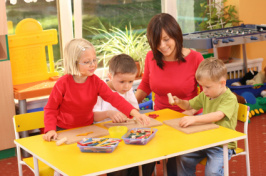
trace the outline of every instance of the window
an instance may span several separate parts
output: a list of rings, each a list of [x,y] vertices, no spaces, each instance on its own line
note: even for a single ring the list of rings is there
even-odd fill
[[[15,1],[9,0],[6,1],[6,6],[7,18],[9,30],[9,34],[14,34],[16,26],[20,21],[26,18],[31,18],[35,19],[40,22],[41,26],[42,25],[43,29],[56,29],[58,32],[58,23],[57,12],[56,1],[43,0],[39,0],[35,2],[27,3],[29,1],[19,0]],[[54,58],[56,62],[59,58],[60,60],[60,55],[59,42],[58,44],[53,46]],[[59,36],[59,31],[58,34]]]
[[[201,10],[200,4],[209,0],[176,0],[177,8],[177,20],[181,28],[183,33],[189,33],[197,31],[200,31],[199,25],[202,20],[200,16]]]
[[[90,40],[92,34],[89,29],[90,25],[94,27],[99,28],[103,25],[108,29],[112,26],[114,26],[121,29],[121,30],[125,30],[125,26],[131,25],[133,29],[138,30],[145,30],[150,19],[156,14],[161,12],[161,0],[82,0],[82,21],[83,37]]]
[[[96,31],[91,29],[91,27],[99,29],[103,29],[107,31],[113,27],[117,28],[123,31],[131,27],[132,31],[137,32],[141,32],[146,31],[147,26],[151,18],[156,14],[161,13],[161,0],[97,0],[99,1],[91,0],[82,0],[82,37],[88,40],[96,46],[99,40],[104,40],[103,32],[101,31],[95,34]],[[97,68],[103,67],[107,63],[100,62]]]

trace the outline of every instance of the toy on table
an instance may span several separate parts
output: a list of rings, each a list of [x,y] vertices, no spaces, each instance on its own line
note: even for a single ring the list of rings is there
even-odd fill
[[[121,139],[121,138],[128,130],[129,129],[125,126],[113,126],[114,127],[110,127],[108,130],[109,133],[112,138],[117,138]]]
[[[173,105],[174,104],[174,100],[171,93],[168,93],[167,96],[168,96],[169,104]]]
[[[82,133],[75,136],[87,136],[88,134],[92,134],[93,132],[92,131],[90,132]]]
[[[96,138],[105,136],[109,134],[107,129],[94,125],[88,125],[90,126],[79,127],[81,128],[76,128],[60,131],[58,133],[57,139],[61,139],[65,137],[67,137],[68,140],[64,143],[69,144],[76,143],[84,138]]]
[[[84,139],[78,142],[77,141],[77,146],[80,148],[81,152],[85,152],[102,153],[110,153],[114,151],[114,150],[121,141],[120,139],[112,138],[84,138]]]
[[[154,119],[160,116],[156,114],[148,114],[148,116]]]
[[[127,120],[126,122],[118,123],[104,123],[103,125],[107,128],[109,128],[115,126],[125,126],[129,129],[136,128],[148,128],[162,125],[163,123],[153,118],[150,118],[150,121],[149,125],[143,125],[136,120],[132,119]]]
[[[54,139],[51,140],[56,141],[56,145],[59,146],[65,143],[66,143],[67,139],[67,137],[65,137],[63,138],[58,140]]]
[[[158,130],[157,129],[147,128],[134,128],[130,130],[129,131],[129,132],[122,137],[122,138],[126,144],[127,144],[144,145],[148,143],[155,135],[155,134]]]

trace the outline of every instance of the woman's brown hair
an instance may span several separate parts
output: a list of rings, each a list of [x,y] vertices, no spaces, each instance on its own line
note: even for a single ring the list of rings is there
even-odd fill
[[[161,52],[157,49],[160,44],[161,40],[162,30],[164,30],[167,34],[171,38],[175,41],[176,45],[176,57],[177,61],[179,61],[186,62],[182,53],[183,43],[183,37],[181,29],[179,25],[175,19],[169,14],[165,13],[161,13],[156,15],[150,20],[150,21],[147,28],[147,35],[148,41],[152,51],[157,64],[162,70],[164,65],[163,58],[163,56]]]

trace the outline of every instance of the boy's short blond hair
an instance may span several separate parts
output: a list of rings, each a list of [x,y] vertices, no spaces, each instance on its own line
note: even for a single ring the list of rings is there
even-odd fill
[[[76,38],[78,39],[73,39],[67,43],[64,49],[64,74],[79,75],[79,76],[81,75],[79,70],[78,67],[78,62],[82,53],[83,52],[87,49],[90,49],[95,50],[93,45],[88,41],[82,38]]]
[[[196,78],[197,80],[201,80],[203,78],[207,78],[211,79],[211,80],[216,82],[221,80],[221,78],[227,79],[227,69],[225,65],[220,59],[212,58],[208,58],[201,62],[196,72]]]
[[[120,54],[113,57],[112,58],[109,62],[109,72],[114,76],[119,73],[123,74],[128,73],[136,74],[137,72],[137,67],[133,58],[126,54]]]

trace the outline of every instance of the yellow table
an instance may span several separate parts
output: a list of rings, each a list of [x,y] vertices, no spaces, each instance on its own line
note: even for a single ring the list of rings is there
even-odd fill
[[[23,138],[14,141],[15,143],[28,152],[33,155],[36,161],[39,159],[51,167],[64,175],[74,176],[87,175],[98,175],[123,169],[165,159],[183,154],[192,152],[219,145],[224,145],[225,152],[227,152],[227,143],[246,138],[245,134],[222,127],[216,129],[190,134],[186,134],[166,125],[156,127],[158,131],[153,139],[147,145],[127,145],[123,142],[120,143],[113,153],[81,153],[76,144],[56,146],[55,142],[47,142],[43,140],[41,135]],[[183,114],[167,109],[164,110],[156,111],[156,114],[160,115],[156,120],[163,121],[184,116]],[[225,175],[228,175],[228,158],[225,161]],[[35,166],[39,163],[35,161]],[[229,157],[225,154],[225,158]]]

